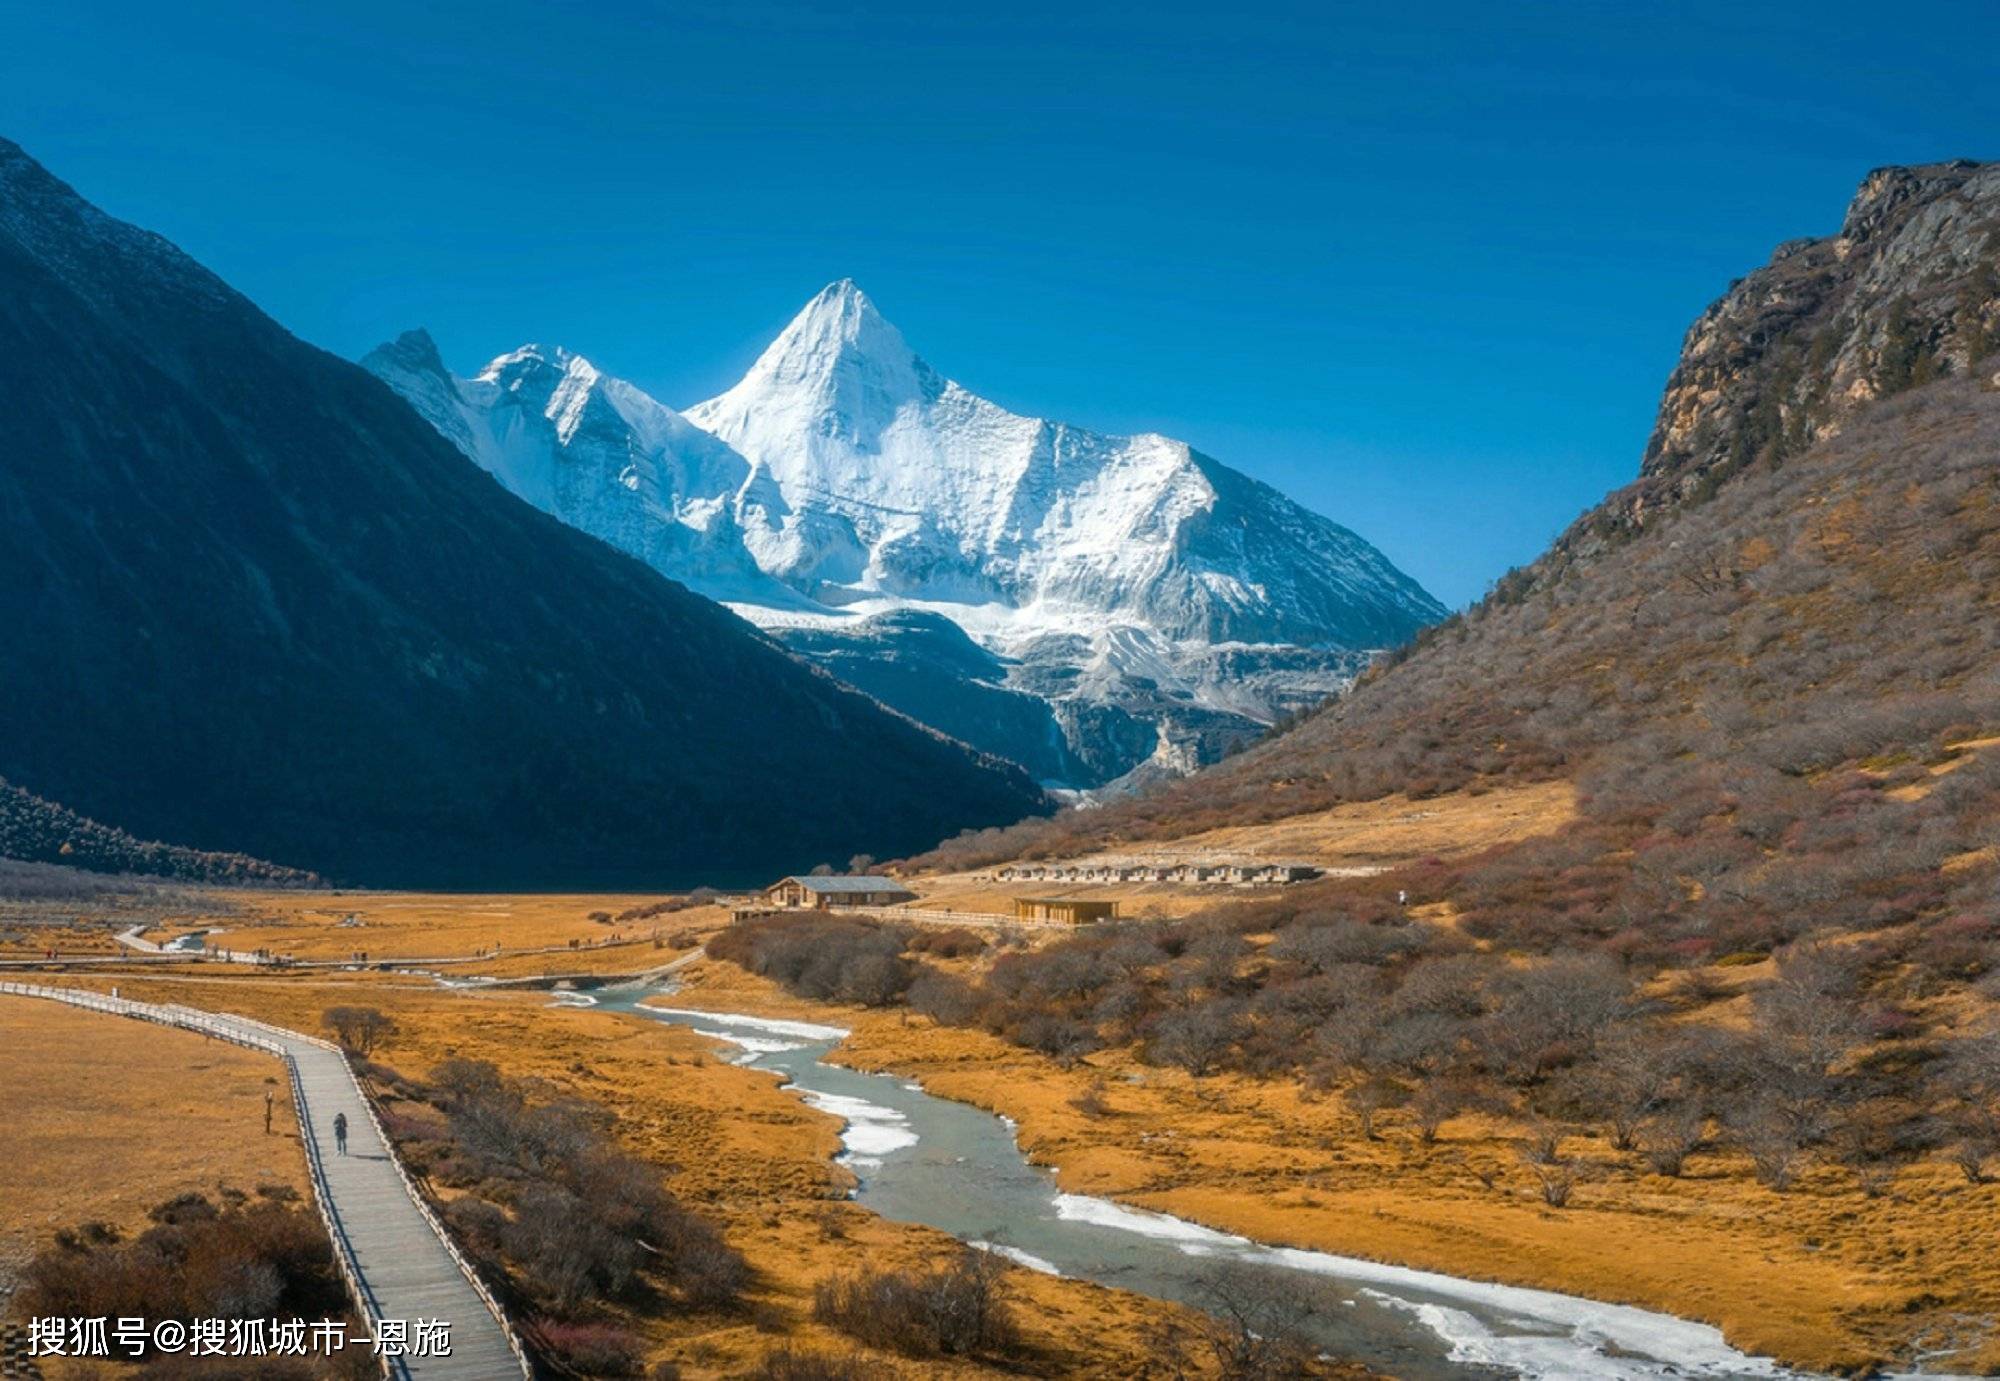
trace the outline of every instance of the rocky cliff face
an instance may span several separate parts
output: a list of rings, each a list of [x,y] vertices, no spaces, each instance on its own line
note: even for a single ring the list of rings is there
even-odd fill
[[[1666,387],[1637,482],[1612,495],[1562,539],[1536,569],[1546,574],[1684,504],[1704,500],[1734,475],[1756,465],[1781,464],[1839,433],[1858,408],[1916,385],[1988,364],[2000,340],[2000,165],[1961,161],[1874,170],[1864,178],[1836,235],[1782,243],[1767,264],[1736,282],[1692,324]]]

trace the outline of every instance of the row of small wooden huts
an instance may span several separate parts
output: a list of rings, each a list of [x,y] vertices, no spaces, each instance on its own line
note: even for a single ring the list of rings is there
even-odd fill
[[[1319,877],[1323,870],[1307,864],[1250,861],[1212,863],[1104,864],[1031,863],[1010,865],[998,869],[994,875],[999,881],[1036,881],[1086,883],[1276,884],[1296,883]]]

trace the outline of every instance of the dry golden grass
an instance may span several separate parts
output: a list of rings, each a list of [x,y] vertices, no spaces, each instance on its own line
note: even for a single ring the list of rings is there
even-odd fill
[[[502,958],[520,958],[522,950],[566,950],[572,940],[582,947],[621,945],[632,959],[658,935],[669,936],[685,927],[689,913],[677,913],[624,922],[592,920],[593,914],[615,915],[667,899],[661,896],[624,894],[481,895],[340,891],[229,892],[225,900],[236,912],[212,921],[183,921],[148,932],[148,938],[161,942],[193,930],[219,928],[214,944],[236,951],[268,950],[306,960],[344,960],[364,951],[371,961],[456,958],[490,954],[498,947]]]
[[[284,1183],[305,1193],[305,1164],[290,1109],[288,1080],[278,1059],[188,1032],[74,1009],[52,1001],[0,995],[0,1212],[0,1263],[44,1245],[57,1229],[97,1219],[127,1230],[144,1224],[147,1209],[179,1193]],[[278,1094],[273,1136],[263,1132],[265,1091]]]
[[[64,957],[107,955],[119,952],[120,947],[113,937],[115,928],[108,925],[79,922],[64,924],[12,924],[0,920],[0,958],[40,958],[51,950]]]
[[[445,992],[423,984],[384,985],[372,976],[324,973],[222,976],[213,971],[174,980],[128,974],[118,979],[125,995],[252,1015],[303,1030],[316,1030],[328,1005],[366,1003],[393,1015],[398,1033],[375,1058],[417,1077],[448,1056],[490,1060],[510,1075],[537,1077],[615,1110],[620,1140],[660,1168],[672,1191],[719,1223],[756,1272],[749,1308],[735,1315],[665,1313],[624,1320],[650,1341],[655,1357],[675,1359],[689,1376],[741,1375],[780,1343],[850,1354],[849,1341],[810,1321],[812,1286],[836,1272],[934,1259],[952,1246],[949,1237],[925,1228],[888,1222],[844,1201],[850,1177],[833,1163],[839,1124],[779,1089],[776,1076],[731,1065],[708,1041],[677,1026],[588,1009],[552,1006],[547,993],[514,991]],[[1106,1378],[1138,1375],[1144,1367],[1143,1328],[1175,1307],[1095,1285],[1011,1268],[1004,1284],[1042,1374]],[[980,1365],[900,1364],[878,1357],[896,1375],[989,1375]]]
[[[1991,1226],[2000,1210],[2000,1185],[1972,1186],[1941,1160],[1908,1168],[1883,1198],[1867,1199],[1844,1171],[1817,1165],[1784,1195],[1762,1187],[1738,1155],[1696,1155],[1680,1180],[1646,1174],[1601,1140],[1575,1137],[1563,1147],[1577,1181],[1570,1207],[1557,1211],[1540,1203],[1538,1180],[1519,1156],[1521,1129],[1470,1117],[1447,1122],[1437,1145],[1424,1148],[1405,1114],[1382,1114],[1380,1141],[1367,1141],[1339,1099],[1308,1099],[1295,1081],[1220,1075],[1202,1079],[1138,1064],[1127,1052],[1102,1052],[1073,1070],[980,1032],[936,1027],[919,1018],[803,1002],[719,962],[690,969],[682,1004],[835,1020],[854,1031],[838,1056],[854,1067],[918,1078],[929,1091],[1014,1117],[1023,1147],[1070,1191],[1109,1196],[1264,1240],[1647,1307],[1720,1325],[1735,1346],[1815,1369],[1856,1370],[1903,1351],[1921,1336],[1954,1336],[1956,1316],[2000,1313],[2000,1263],[1991,1251]],[[2000,1338],[1950,1360],[1956,1370],[2000,1370]],[[1088,1117],[1072,1101],[1099,1084],[1110,1114]]]
[[[1210,830],[1165,842],[1156,840],[1064,860],[1071,863],[1254,860],[1305,862],[1336,871],[1373,872],[1431,857],[1452,858],[1559,830],[1576,817],[1575,790],[1568,782],[1550,782],[1414,801],[1398,796],[1252,825]],[[994,880],[991,867],[966,872],[920,876],[910,882],[921,898],[914,906],[1012,916],[1016,897],[1048,894],[1117,901],[1122,917],[1175,919],[1219,903],[1278,890],[1270,888],[1161,883],[1007,883]]]
[[[1575,790],[1569,782],[1547,782],[1474,793],[1460,792],[1422,800],[1393,796],[1252,825],[1224,827],[1189,835],[1164,845],[1154,841],[1110,857],[1165,858],[1212,856],[1307,862],[1330,868],[1386,867],[1430,857],[1455,857],[1558,830],[1576,818]]]

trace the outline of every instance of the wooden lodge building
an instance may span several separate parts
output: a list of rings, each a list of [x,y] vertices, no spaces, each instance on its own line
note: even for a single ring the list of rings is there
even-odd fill
[[[1017,898],[1015,905],[1016,920],[1080,925],[1116,919],[1116,901],[1103,900],[1063,898]]]
[[[916,895],[894,879],[881,876],[794,876],[785,878],[765,889],[764,898],[773,906],[791,909],[834,909],[844,907],[872,907],[897,905],[916,900]]]

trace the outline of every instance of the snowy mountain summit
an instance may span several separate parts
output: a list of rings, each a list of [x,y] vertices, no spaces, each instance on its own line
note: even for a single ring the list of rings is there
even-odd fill
[[[1212,759],[1280,714],[1340,690],[1374,649],[1396,644],[1445,611],[1357,535],[1167,436],[1116,437],[1008,412],[931,369],[850,280],[819,292],[730,390],[680,414],[566,351],[531,345],[498,358],[471,380],[452,377],[423,332],[409,333],[363,360],[456,445],[519,496],[722,602],[884,701],[977,745],[1021,761],[1047,782],[1096,787],[1139,769],[1181,771]]]

